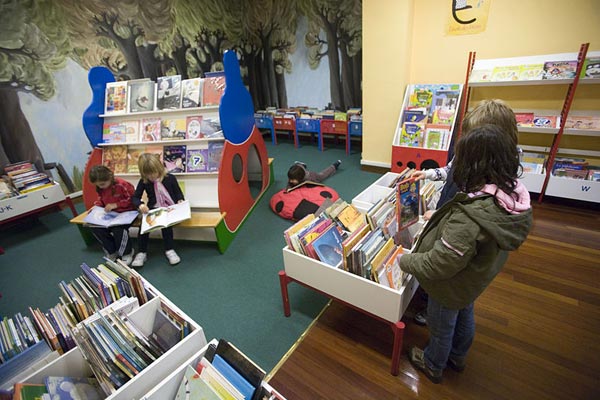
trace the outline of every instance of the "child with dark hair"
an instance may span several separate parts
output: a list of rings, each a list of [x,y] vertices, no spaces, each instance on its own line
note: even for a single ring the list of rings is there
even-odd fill
[[[508,257],[508,253],[515,250],[525,241],[532,224],[532,213],[528,191],[518,180],[520,173],[519,153],[513,138],[496,125],[487,124],[471,130],[458,141],[453,166],[453,178],[460,192],[433,214],[419,238],[412,253],[399,256],[400,268],[407,273],[413,274],[428,294],[427,318],[430,334],[429,343],[424,350],[414,347],[409,350],[409,359],[415,368],[421,371],[434,383],[441,383],[443,370],[447,366],[459,371],[464,370],[467,353],[473,341],[475,331],[474,302],[501,270]]]
[[[106,212],[122,212],[135,210],[132,200],[134,189],[132,184],[120,178],[115,178],[113,173],[107,166],[99,165],[91,168],[88,175],[90,182],[96,186],[96,190],[98,194],[98,198],[94,203],[95,206],[103,207]],[[134,252],[128,232],[129,225],[120,225],[106,228],[102,227],[91,227],[92,234],[102,245],[107,257],[113,261],[119,258],[128,265],[132,262]]]
[[[306,164],[298,161],[293,164],[288,171],[288,189],[296,186],[306,181],[320,183],[335,173],[341,164],[341,160],[337,160],[325,169],[319,172],[309,171]]]

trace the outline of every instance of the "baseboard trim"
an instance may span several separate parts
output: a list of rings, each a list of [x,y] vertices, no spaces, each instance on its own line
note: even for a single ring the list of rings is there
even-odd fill
[[[361,159],[360,164],[363,166],[369,166],[385,168],[391,169],[391,163],[386,163],[382,162],[374,161],[369,160]]]
[[[391,169],[391,165],[387,163],[384,163],[375,161],[363,160],[365,159],[361,160],[361,170],[371,172],[379,173],[383,174],[390,171]]]

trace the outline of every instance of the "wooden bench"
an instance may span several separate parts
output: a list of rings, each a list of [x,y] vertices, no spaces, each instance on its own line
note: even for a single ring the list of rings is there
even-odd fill
[[[217,245],[220,252],[224,254],[232,239],[228,233],[224,223],[224,218],[226,214],[218,211],[191,211],[191,218],[180,223],[174,226],[178,231],[179,228],[196,229],[213,229],[215,234]],[[89,245],[96,242],[84,220],[90,210],[88,210],[71,219],[70,222],[77,225],[86,244]],[[203,239],[194,239],[193,235],[177,235],[174,236],[179,239],[201,240]],[[133,227],[139,227],[142,219],[138,217],[131,225]]]

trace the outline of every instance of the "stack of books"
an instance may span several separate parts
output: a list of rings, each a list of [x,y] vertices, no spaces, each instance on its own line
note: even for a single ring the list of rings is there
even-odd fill
[[[11,185],[19,194],[23,194],[48,187],[53,186],[54,182],[52,178],[45,173],[41,172],[38,172],[34,164],[28,161],[21,162],[7,165],[4,168],[4,172],[8,177]]]

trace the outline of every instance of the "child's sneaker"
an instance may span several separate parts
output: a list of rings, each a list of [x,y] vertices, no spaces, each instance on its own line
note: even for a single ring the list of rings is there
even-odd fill
[[[181,260],[180,258],[175,251],[171,249],[166,251],[165,254],[168,260],[171,265],[175,265],[179,263]]]
[[[136,268],[140,268],[144,266],[144,264],[147,259],[147,254],[143,252],[139,252],[135,257],[132,263],[131,264],[132,267]]]
[[[134,252],[132,249],[131,253],[127,254],[122,256],[121,259],[125,264],[129,266],[132,262],[133,260]]]
[[[294,164],[296,164],[300,165],[306,169],[307,168],[307,164],[303,162],[299,161],[294,161]]]
[[[341,160],[338,160],[336,161],[332,164],[335,168],[337,171],[342,162]]]

